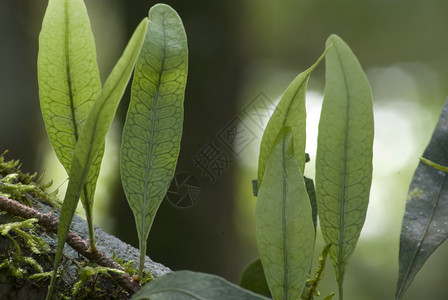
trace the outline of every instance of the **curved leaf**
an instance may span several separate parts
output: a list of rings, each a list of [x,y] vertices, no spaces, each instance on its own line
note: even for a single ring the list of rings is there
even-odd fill
[[[101,89],[100,79],[96,59],[96,53],[94,40],[85,6],[83,0],[50,0],[45,14],[39,39],[38,72],[40,104],[48,135],[59,160],[69,174],[74,152],[82,127],[93,104]],[[87,181],[82,194],[82,202],[85,209],[92,243],[94,243],[92,212],[94,193],[104,150],[103,147],[91,165]]]
[[[429,257],[448,237],[448,174],[422,162],[416,170],[409,189],[409,194],[403,219],[400,239],[399,262],[399,275],[397,284],[396,299],[401,299],[406,290],[412,282],[415,276]],[[439,120],[430,142],[423,155],[423,156],[443,165],[448,165],[448,100],[443,109]]]
[[[143,300],[147,299],[154,300],[164,300],[168,299],[173,300],[225,300],[255,300],[270,299],[243,289],[217,276],[202,273],[187,271],[178,271],[155,279],[143,286],[141,290],[130,299],[135,300]]]
[[[262,138],[260,149],[258,168],[258,187],[261,187],[261,185],[266,166],[275,143],[277,136],[281,129],[287,126],[291,128],[293,132],[294,146],[294,154],[301,168],[303,174],[306,158],[305,154],[306,132],[306,117],[305,100],[307,83],[311,73],[319,64],[325,56],[328,50],[327,48],[322,55],[318,59],[310,68],[300,74],[293,80],[285,91],[281,99],[267,125]]]
[[[58,230],[58,244],[54,262],[54,271],[49,291],[49,295],[51,295],[57,270],[61,257],[63,248],[76,207],[81,193],[84,182],[86,181],[90,166],[104,146],[105,137],[111,124],[120,100],[124,92],[130,77],[143,42],[146,30],[147,22],[146,17],[138,26],[122,55],[109,76],[102,91],[98,96],[92,107],[79,138],[70,170],[70,178],[61,211]]]
[[[315,232],[312,217],[311,207],[300,166],[293,154],[292,130],[288,127],[280,131],[277,138],[263,178],[265,183],[260,187],[255,211],[256,231],[256,236],[259,253],[269,288],[274,300],[299,299],[306,282],[310,270],[313,253]]]
[[[186,34],[181,20],[175,11],[167,5],[158,4],[151,8],[145,41],[137,63],[132,88],[131,100],[124,126],[120,159],[120,164],[123,187],[129,204],[134,214],[139,240],[139,246],[141,252],[139,274],[142,272],[146,253],[146,242],[152,224],[159,206],[165,195],[173,177],[179,153],[183,121],[183,103],[186,83],[188,58]]]
[[[332,244],[330,251],[330,258],[335,271],[340,291],[339,299],[342,299],[342,286],[344,274],[344,268],[354,250],[364,223],[368,204],[372,175],[372,150],[374,129],[372,96],[368,80],[357,59],[346,43],[336,35],[331,35],[327,41],[327,46],[332,45],[326,57],[326,85],[319,126],[316,160],[316,193],[318,205],[318,213],[322,231],[326,244]]]

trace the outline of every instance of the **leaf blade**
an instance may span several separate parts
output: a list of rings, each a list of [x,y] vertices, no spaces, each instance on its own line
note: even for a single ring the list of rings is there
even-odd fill
[[[141,253],[139,270],[140,276],[143,269],[146,250],[146,241],[157,210],[168,188],[173,176],[179,153],[183,119],[183,104],[188,64],[187,41],[185,32],[181,19],[173,9],[167,5],[158,4],[152,7],[149,13],[149,23],[144,45],[138,61],[132,86],[131,99],[123,131],[123,138],[120,156],[120,165],[123,187],[129,204],[133,212],[137,228]]]
[[[336,35],[331,35],[327,41],[327,46],[332,45],[326,57],[326,79],[325,92],[318,132],[318,143],[316,159],[316,191],[318,206],[318,212],[323,235],[327,244],[332,244],[330,251],[330,258],[335,271],[340,291],[340,299],[342,299],[342,287],[345,265],[354,250],[364,222],[367,208],[372,177],[373,116],[373,108],[371,91],[367,78],[354,54],[345,42]]]
[[[269,288],[274,299],[298,299],[302,292],[310,269],[313,252],[315,234],[311,207],[300,166],[293,154],[292,131],[288,126],[279,133],[264,175],[265,184],[260,187],[255,211],[256,237],[260,257],[265,273]]]
[[[170,299],[175,300],[196,299],[219,300],[255,300],[270,299],[241,288],[217,276],[197,272],[187,271],[179,271],[157,278],[143,286],[141,290],[130,299],[135,300],[142,300],[146,299],[157,300],[161,300]]]
[[[142,44],[146,30],[147,19],[145,18],[139,25],[135,31],[122,55],[109,76],[102,91],[98,96],[90,111],[78,141],[70,170],[70,179],[62,207],[59,221],[58,234],[58,244],[54,262],[54,271],[47,298],[51,297],[53,291],[56,274],[61,258],[64,245],[77,204],[82,191],[83,186],[89,173],[89,167],[96,158],[104,145],[105,137],[115,114],[117,107],[126,87]]]
[[[95,100],[101,90],[101,85],[96,58],[95,44],[86,9],[83,0],[51,0],[48,5],[43,22],[39,40],[38,70],[40,103],[43,117],[48,135],[58,158],[69,175],[72,160],[82,127]],[[91,242],[94,246],[93,224],[92,213],[94,195],[104,149],[101,149],[90,168],[89,175],[82,194],[82,202],[85,210],[88,223]]]
[[[448,237],[448,224],[446,221],[448,216],[448,212],[446,208],[448,203],[448,174],[437,169],[423,161],[418,166],[415,172],[409,188],[408,199],[402,223],[400,238],[399,263],[399,274],[397,282],[396,299],[401,299],[407,289],[413,281],[416,275],[426,261],[432,254]],[[444,106],[437,125],[428,146],[425,150],[423,156],[443,165],[448,165],[448,155],[447,151],[448,147],[447,135],[448,129],[448,100]]]
[[[69,172],[77,140],[78,140],[81,128],[86,119],[92,105],[101,88],[99,73],[96,61],[96,53],[94,40],[85,6],[82,0],[67,1],[63,0],[50,0],[43,21],[39,39],[38,70],[40,104],[48,135],[58,157],[65,169]]]
[[[312,66],[295,77],[285,91],[281,99],[267,125],[262,138],[260,149],[258,168],[258,187],[261,187],[262,182],[265,169],[278,134],[284,127],[289,127],[293,130],[294,136],[294,154],[301,168],[303,174],[306,157],[305,153],[306,133],[306,117],[305,100],[307,83],[311,73],[319,64],[325,56],[328,50],[327,48],[324,52]]]

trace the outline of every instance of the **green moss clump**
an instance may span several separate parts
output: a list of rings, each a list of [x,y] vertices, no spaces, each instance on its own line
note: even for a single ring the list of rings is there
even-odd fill
[[[0,194],[6,197],[20,202],[31,207],[33,203],[33,198],[37,198],[42,202],[52,207],[59,208],[61,207],[61,202],[56,196],[57,190],[51,193],[45,191],[53,184],[50,182],[45,184],[41,182],[41,178],[36,180],[37,173],[32,174],[24,173],[20,170],[21,165],[19,160],[13,160],[5,161],[4,156],[5,152],[0,155]]]
[[[0,249],[0,278],[7,279],[8,284],[16,286],[29,285],[46,291],[46,286],[52,276],[52,254],[49,245],[41,238],[42,233],[36,219],[29,219],[23,220],[22,218],[8,215],[4,212],[0,212],[0,237],[9,240],[2,244],[4,249]],[[81,262],[70,259],[78,271],[76,277],[71,277],[66,281],[67,270],[61,268],[62,273],[57,276],[60,278],[58,299],[128,299],[130,295],[110,278],[111,272],[125,273],[122,271],[103,267],[87,262]],[[60,211],[61,203],[56,197],[57,191],[50,193],[46,191],[52,184],[42,184],[40,179],[36,179],[36,174],[23,173],[20,169],[20,162],[16,160],[5,161],[3,152],[0,156],[0,194],[6,197],[31,207],[41,207],[42,203],[51,207],[55,212]],[[121,259],[121,263],[131,276],[137,272],[133,265],[133,261],[125,262]],[[152,278],[149,274],[143,280],[148,281]]]
[[[33,224],[39,220],[36,219],[28,219],[21,222],[16,222],[4,224],[0,224],[0,233],[11,241],[12,247],[9,251],[7,251],[0,256],[1,261],[0,265],[0,269],[7,269],[8,273],[16,279],[21,280],[23,276],[29,273],[30,269],[40,273],[44,271],[42,267],[32,256],[23,255],[21,247],[16,239],[20,238],[22,241],[22,247],[26,247],[33,253],[37,255],[46,254],[50,252],[48,244],[35,234],[34,229],[35,224]]]
[[[122,266],[126,273],[135,278],[137,277],[138,271],[135,266],[135,262],[136,261],[132,260],[125,262],[124,259],[116,257],[115,253],[113,253],[112,258],[114,260]],[[139,281],[139,282],[142,286],[148,282],[153,280],[155,278],[148,272],[144,271],[142,277]]]

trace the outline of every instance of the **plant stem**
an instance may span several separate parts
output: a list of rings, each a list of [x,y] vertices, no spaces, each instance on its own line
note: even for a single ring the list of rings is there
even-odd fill
[[[341,281],[339,284],[338,282],[339,294],[339,300],[343,300],[343,285]]]
[[[139,263],[138,276],[138,280],[140,280],[143,278],[143,274],[144,266],[146,255],[146,246],[147,248],[146,240],[142,241],[140,241],[140,256]]]
[[[93,252],[97,251],[95,241],[95,239],[93,221],[93,199],[89,199],[89,196],[87,192],[87,184],[84,184],[83,190],[84,202],[85,203],[84,207],[86,214],[86,220],[88,225],[89,239],[89,252]]]

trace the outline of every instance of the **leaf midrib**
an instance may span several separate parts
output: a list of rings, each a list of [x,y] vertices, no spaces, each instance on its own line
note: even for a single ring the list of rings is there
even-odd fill
[[[305,84],[306,86],[306,83],[310,75],[311,74],[307,74],[300,84],[298,88],[294,93],[294,94],[291,98],[291,100],[288,105],[287,108],[287,110],[285,114],[285,118],[282,121],[282,128],[288,125],[286,123],[287,121],[287,117],[290,116],[290,113],[294,100],[299,93],[302,89]]]
[[[344,143],[344,148],[341,185],[342,187],[341,191],[340,212],[340,218],[338,244],[339,247],[338,256],[339,288],[342,289],[343,276],[344,254],[344,245],[345,233],[344,229],[345,215],[345,198],[346,186],[347,164],[348,159],[347,155],[348,151],[348,147],[350,122],[349,118],[350,112],[350,103],[351,99],[348,84],[346,78],[347,78],[340,55],[335,46],[336,54],[343,74],[343,78],[346,96],[347,97],[345,111],[345,120]]]
[[[69,49],[70,45],[69,38],[70,32],[69,28],[70,24],[69,11],[69,5],[67,0],[65,2],[65,32],[64,36],[65,38],[65,50],[64,48],[66,67],[66,73],[68,88],[68,95],[70,103],[70,109],[72,118],[71,119],[75,139],[75,143],[77,143],[79,137],[77,125],[77,119],[76,115],[75,106],[74,93],[71,80],[70,56]]]
[[[287,179],[286,173],[285,140],[283,140],[282,151],[282,175],[283,179],[282,182],[282,192],[283,190],[282,197],[282,234],[283,256],[283,299],[288,299],[288,255],[287,250],[286,215],[287,187],[286,181]]]
[[[166,53],[166,37],[165,18],[165,14],[163,11],[161,15],[162,19],[162,23],[161,21],[163,36],[163,46],[162,51],[161,66],[157,81],[156,88],[153,101],[152,113],[151,126],[152,131],[150,136],[148,156],[146,167],[145,179],[144,184],[144,190],[143,194],[144,200],[142,219],[144,226],[146,225],[146,221],[147,211],[146,213],[148,198],[149,172],[151,168],[152,164],[152,160],[154,145],[154,135],[156,123],[157,110],[157,106],[159,98],[159,91],[161,84],[162,73],[163,73],[165,67]]]
[[[71,75],[71,68],[70,45],[70,29],[69,6],[68,1],[65,1],[65,9],[64,13],[65,25],[65,35],[64,33],[65,41],[65,48],[64,48],[66,67],[66,73],[68,89],[69,104],[70,108],[71,116],[71,121],[73,128],[73,132],[75,140],[75,148],[79,139],[79,135],[77,122],[77,118],[75,106],[75,94],[73,90]],[[86,203],[85,207],[86,213],[86,217],[91,220],[91,212],[90,208],[91,202],[89,198],[89,194],[87,188],[87,184],[84,182],[82,192]],[[89,223],[89,230],[91,226]],[[75,150],[73,148],[73,153]]]

